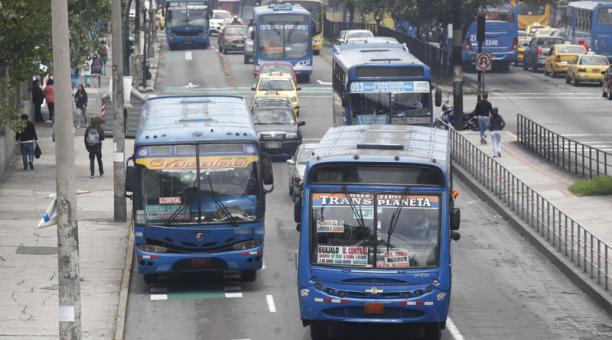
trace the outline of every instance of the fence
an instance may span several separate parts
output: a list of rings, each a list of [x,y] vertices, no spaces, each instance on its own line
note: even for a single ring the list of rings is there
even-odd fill
[[[581,176],[591,178],[595,176],[612,174],[612,154],[606,152],[563,136],[550,130],[522,115],[518,113],[517,118],[517,133],[518,141],[528,148],[547,160],[568,171]]]
[[[368,29],[375,33],[375,35],[391,37],[395,38],[400,42],[406,44],[411,54],[412,54],[431,68],[433,74],[439,77],[444,78],[450,77],[452,73],[452,66],[450,62],[450,51],[444,48],[438,47],[432,44],[415,38],[398,31],[382,26],[374,24],[339,22],[325,20],[324,34],[327,41],[334,43],[341,30],[356,29]]]
[[[504,204],[508,207],[561,254],[569,260],[599,285],[609,292],[610,270],[612,263],[612,251],[611,246],[595,236],[515,176],[495,160],[482,151],[454,129],[450,128],[451,148],[453,163],[462,167],[477,181],[488,189]]]

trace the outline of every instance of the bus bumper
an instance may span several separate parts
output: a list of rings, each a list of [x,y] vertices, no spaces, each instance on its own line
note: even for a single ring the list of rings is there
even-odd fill
[[[443,323],[447,320],[450,298],[449,294],[437,289],[414,298],[382,299],[370,299],[341,297],[328,295],[313,288],[307,294],[303,288],[299,291],[301,317],[304,325],[317,324],[365,323],[401,324],[424,323]]]
[[[293,67],[295,71],[298,76],[307,75],[311,75],[313,71],[313,69],[312,64],[308,61],[301,61],[294,65]]]
[[[262,268],[263,258],[263,245],[256,248],[218,253],[159,253],[147,252],[135,247],[135,255],[139,273],[143,274],[166,273],[179,273],[209,271],[238,270],[258,270]]]
[[[210,40],[208,34],[204,35],[190,36],[184,36],[173,34],[167,36],[167,42],[170,48],[190,48],[199,47],[206,48],[210,45]]]

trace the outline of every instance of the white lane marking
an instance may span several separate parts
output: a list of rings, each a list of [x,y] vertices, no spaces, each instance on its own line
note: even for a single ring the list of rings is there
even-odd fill
[[[575,100],[592,99],[596,99],[602,97],[600,96],[577,96],[573,97],[561,96],[532,96],[534,97],[528,96],[530,97],[524,96],[526,97],[520,96],[496,96],[497,99],[522,99],[526,100],[541,99],[560,99]]]
[[[332,84],[332,82],[326,82],[319,80],[317,80],[317,83],[321,85],[327,86],[331,86]]]
[[[185,59],[187,60],[191,60],[193,59],[192,52],[193,51],[186,51],[185,54]]]
[[[225,298],[242,298],[243,296],[242,292],[236,292],[230,293],[226,292],[225,294]]]
[[[262,270],[265,270],[266,268],[266,266],[265,257],[262,262]]]
[[[450,318],[447,319],[446,326],[447,328],[450,333],[455,340],[464,340],[464,338],[454,323]]]
[[[150,299],[152,301],[158,301],[167,300],[168,298],[167,294],[151,294]]]
[[[537,93],[529,92],[531,93],[511,92],[492,92],[494,93],[489,92],[489,95],[493,96],[514,95],[593,95],[593,93],[587,92],[565,92],[541,93]]]
[[[276,312],[276,309],[273,297],[272,295],[266,295],[266,301],[269,311],[269,312],[274,313]]]

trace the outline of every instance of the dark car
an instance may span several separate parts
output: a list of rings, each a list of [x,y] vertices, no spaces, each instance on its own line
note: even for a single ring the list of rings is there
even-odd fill
[[[563,44],[565,40],[563,37],[541,36],[532,38],[528,46],[524,49],[523,56],[523,69],[526,70],[530,69],[535,73],[539,68],[543,68],[545,64],[546,58],[555,44]]]
[[[228,24],[221,32],[218,37],[218,41],[219,51],[225,54],[230,51],[244,52],[245,47],[245,43],[247,36],[247,27],[243,25],[239,24]]]
[[[604,77],[602,95],[610,100],[612,100],[612,66],[609,66],[607,70],[604,75]]]
[[[256,130],[260,144],[260,148],[262,152],[275,156],[291,157],[302,142],[302,134],[300,128],[306,124],[302,121],[297,121],[291,107],[283,105],[284,106],[258,106],[254,107],[252,112]]]

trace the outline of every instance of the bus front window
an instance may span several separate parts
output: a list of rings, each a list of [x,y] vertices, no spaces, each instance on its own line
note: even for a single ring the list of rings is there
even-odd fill
[[[183,5],[177,4],[168,10],[168,26],[183,25],[199,25],[206,26],[208,25],[208,21],[207,17],[208,11],[205,7],[200,8],[196,7],[191,7],[186,4]]]
[[[274,16],[263,16],[260,20],[260,24],[257,31],[259,36],[259,48],[261,57],[278,59],[297,58],[305,57],[308,53],[309,42],[311,38],[309,32],[308,17],[299,15],[276,15]]]
[[[428,93],[360,93],[358,94],[351,94],[351,110],[355,116],[360,115],[388,115],[391,117],[414,117],[431,116],[431,111],[429,106],[430,96]]]
[[[142,203],[141,208],[137,214],[137,219],[139,223],[172,225],[177,224],[192,224],[197,222],[198,214],[197,202],[191,199],[197,192],[196,170],[153,170],[142,167],[141,178],[142,176]],[[138,216],[142,212],[145,216]]]

